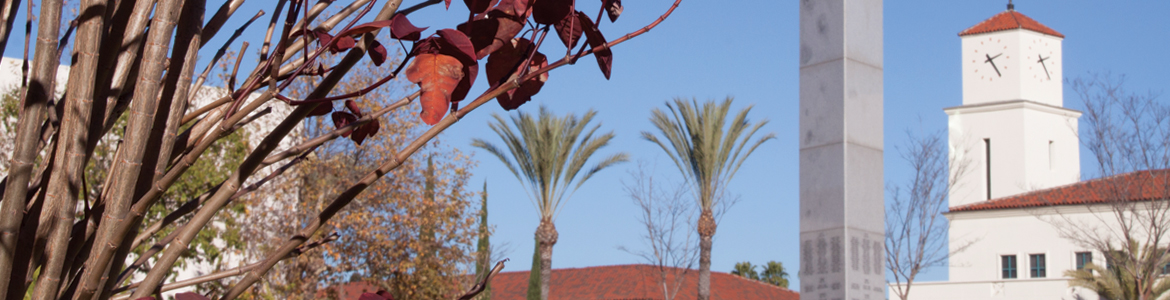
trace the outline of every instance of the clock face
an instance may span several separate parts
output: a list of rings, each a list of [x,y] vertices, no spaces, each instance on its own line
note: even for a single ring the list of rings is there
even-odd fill
[[[1057,58],[1058,54],[1056,50],[1057,46],[1055,42],[1046,40],[1041,38],[1033,38],[1025,42],[1025,49],[1021,49],[1026,67],[1026,73],[1025,80],[1035,80],[1041,82],[1048,82],[1054,80],[1059,80],[1057,71],[1059,67],[1060,59]]]
[[[993,82],[1002,79],[1007,73],[1009,69],[1013,70],[1016,66],[1011,55],[1007,53],[1007,47],[1000,37],[989,37],[987,38],[978,40],[978,44],[973,46],[971,60],[967,62],[973,65],[973,75],[981,81]]]

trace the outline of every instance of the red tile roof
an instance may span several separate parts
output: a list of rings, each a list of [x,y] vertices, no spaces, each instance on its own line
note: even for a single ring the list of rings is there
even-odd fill
[[[1100,178],[1062,186],[975,203],[950,208],[950,212],[956,212],[1053,206],[1062,205],[1093,204],[1102,204],[1120,200],[1133,201],[1144,201],[1164,199],[1170,198],[1170,169],[1141,171]]]
[[[959,33],[960,36],[1015,29],[1021,28],[1045,34],[1064,38],[1064,35],[1014,10],[1006,10]]]
[[[371,282],[357,281],[343,284],[338,286],[334,286],[319,290],[315,294],[314,299],[327,299],[350,300],[357,300],[364,293],[374,293],[383,289]]]
[[[554,300],[603,299],[663,299],[661,287],[657,282],[657,267],[649,265],[616,265],[594,267],[559,269],[552,270],[549,299]],[[711,272],[711,300],[743,300],[762,299],[799,300],[799,294],[794,291],[720,272]],[[527,271],[501,273],[492,279],[492,300],[523,300],[526,295],[529,275]],[[684,300],[696,299],[698,271],[692,270],[686,274],[675,299]],[[667,279],[673,281],[673,275]]]

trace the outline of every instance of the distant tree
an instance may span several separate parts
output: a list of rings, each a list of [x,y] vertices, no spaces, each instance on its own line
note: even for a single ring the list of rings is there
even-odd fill
[[[496,121],[488,126],[505,142],[508,152],[482,139],[474,139],[472,145],[485,150],[500,159],[526,188],[540,213],[541,219],[535,234],[539,248],[541,274],[540,287],[542,300],[547,300],[551,273],[552,249],[559,237],[553,219],[568,196],[600,170],[628,160],[628,153],[617,153],[604,158],[593,167],[582,172],[588,159],[601,148],[607,145],[614,136],[612,132],[594,136],[600,125],[587,128],[597,113],[591,110],[579,118],[571,113],[561,117],[554,115],[542,105],[537,116],[521,112],[511,119],[515,132],[500,115],[493,115]]]
[[[730,273],[738,276],[753,280],[758,280],[760,279],[759,275],[756,270],[757,266],[754,265],[747,261],[736,263],[733,269]]]
[[[746,147],[753,135],[763,126],[768,123],[766,119],[752,125],[746,118],[752,107],[744,108],[731,119],[727,118],[733,98],[728,97],[723,102],[707,101],[700,106],[696,100],[688,101],[680,98],[666,104],[669,113],[657,108],[653,110],[650,120],[662,137],[646,131],[641,132],[643,138],[660,146],[668,155],[691,184],[700,212],[697,228],[700,240],[698,300],[710,299],[710,265],[712,244],[717,225],[714,208],[724,198],[726,185],[746,159],[762,143],[776,137],[770,132]]]
[[[531,267],[530,269],[526,295],[526,300],[541,300],[541,292],[542,288],[541,273],[542,268],[540,256],[540,243],[538,238],[534,242],[534,248]]]
[[[906,300],[916,276],[923,270],[944,264],[948,256],[966,249],[972,242],[968,241],[948,246],[948,222],[942,214],[947,210],[948,196],[958,179],[970,172],[970,165],[961,154],[948,154],[942,132],[919,136],[908,132],[907,144],[899,148],[901,158],[909,164],[914,173],[908,182],[889,186],[890,199],[887,205],[885,236],[886,269],[892,274],[894,285],[890,288],[900,299]]]
[[[734,269],[729,273],[748,279],[762,281],[769,284],[785,288],[788,288],[788,277],[789,275],[780,262],[772,261],[767,262],[762,272],[755,271],[759,266],[754,265],[747,261],[735,263]]]
[[[1105,256],[1108,266],[1081,270],[1070,270],[1066,275],[1077,279],[1069,283],[1096,291],[1102,298],[1152,300],[1164,295],[1170,284],[1163,272],[1170,261],[1170,253],[1165,250],[1170,237],[1170,130],[1170,104],[1159,98],[1157,93],[1133,93],[1124,87],[1125,77],[1107,74],[1093,74],[1071,80],[1071,88],[1084,104],[1080,141],[1095,160],[1099,177],[1117,179],[1084,182],[1093,198],[1085,204],[1089,215],[1065,213],[1054,208],[1039,210],[1040,219],[1050,222],[1063,237]],[[1041,199],[1057,205],[1063,199]]]
[[[760,275],[760,280],[770,284],[785,288],[788,288],[789,282],[789,275],[782,263],[774,261],[768,261]]]
[[[487,184],[485,180],[481,194],[481,208],[479,212],[478,240],[476,247],[476,278],[480,278],[490,272],[492,257],[490,241],[491,230],[488,224],[488,202]],[[479,300],[490,300],[491,296],[491,286],[489,282],[478,296]]]
[[[630,181],[623,180],[623,185],[627,195],[640,207],[639,220],[645,231],[643,242],[649,249],[634,251],[621,246],[619,249],[639,256],[645,261],[655,267],[657,284],[661,286],[664,300],[674,300],[687,275],[697,261],[698,249],[695,244],[695,234],[691,229],[694,222],[694,206],[687,202],[686,194],[690,187],[683,185],[667,188],[651,174],[640,164],[636,171],[630,171]]]

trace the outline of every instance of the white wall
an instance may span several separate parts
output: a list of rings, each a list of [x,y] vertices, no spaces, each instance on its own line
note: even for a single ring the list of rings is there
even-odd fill
[[[963,104],[967,105],[1025,99],[1059,107],[1063,104],[1061,38],[1022,29],[1016,29],[963,36],[962,40]],[[993,61],[1001,73],[997,74],[990,64],[986,62],[988,56],[995,57]],[[1038,61],[1041,52],[1046,59],[1042,67]],[[1045,70],[1049,72],[1048,76],[1044,75]]]
[[[1108,207],[1100,206],[1092,208],[1077,205],[1060,207],[1059,212],[1053,208],[1010,209],[948,213],[950,224],[949,236],[952,254],[949,259],[949,282],[916,282],[911,287],[910,299],[1069,299],[1097,300],[1095,292],[1081,288],[1068,287],[1068,278],[1063,275],[1065,271],[1075,269],[1075,252],[1093,252],[1093,261],[1099,263],[1104,261],[1102,254],[1061,236],[1060,227],[1093,224],[1115,226],[1116,222],[1101,222],[1112,220],[1108,214]],[[1033,279],[1030,273],[1029,254],[1045,254],[1046,277]],[[1017,255],[1017,279],[1002,279],[1001,255]],[[954,252],[960,245],[970,245],[964,251]],[[897,299],[891,287],[890,298]]]
[[[909,300],[974,300],[985,299],[1008,300],[1042,300],[1047,299],[1058,300],[1098,300],[1099,298],[1096,293],[1090,290],[1078,287],[1068,287],[1066,279],[1049,279],[1045,280],[1009,281],[955,282],[916,282],[912,284],[910,289]],[[892,284],[887,299],[899,299]]]
[[[949,206],[953,207],[1008,196],[1039,189],[1074,183],[1078,181],[1080,168],[1078,139],[1076,135],[1077,122],[1080,112],[1029,101],[1011,101],[954,107],[944,110],[948,115],[949,150],[957,163],[967,163],[966,172],[959,177],[949,196]],[[987,149],[985,139],[990,139],[991,161],[991,192],[988,196]],[[957,172],[956,166],[952,166],[951,173]],[[1048,148],[1051,140],[1053,149]]]

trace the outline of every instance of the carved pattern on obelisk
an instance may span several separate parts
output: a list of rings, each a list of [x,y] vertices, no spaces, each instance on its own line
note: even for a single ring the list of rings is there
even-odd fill
[[[869,275],[870,271],[870,253],[871,249],[869,241],[868,236],[863,238],[862,245],[862,264],[863,274]]]
[[[873,241],[874,249],[873,262],[875,273],[879,273],[883,272],[884,250],[884,245],[881,243],[884,241]]]
[[[851,246],[850,250],[851,262],[851,268],[854,272],[859,270],[859,241],[857,237],[851,237]]]
[[[841,237],[835,236],[830,239],[831,249],[831,271],[835,273],[842,272],[843,270],[843,260],[842,262],[843,249],[841,243]]]
[[[813,275],[813,253],[812,242],[809,240],[803,240],[802,243],[802,252],[801,275]]]
[[[823,233],[818,236],[817,247],[817,260],[818,274],[826,274],[828,271],[827,259],[826,255],[827,250],[827,244],[824,237]]]

